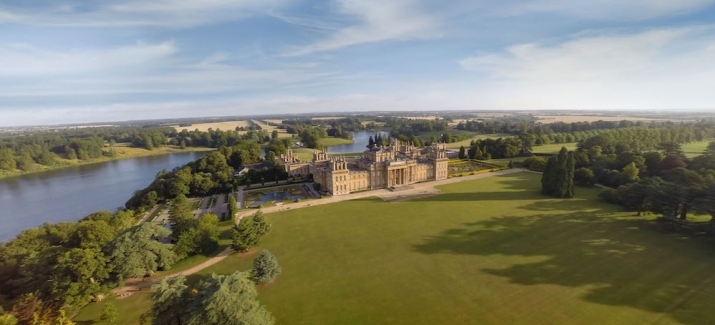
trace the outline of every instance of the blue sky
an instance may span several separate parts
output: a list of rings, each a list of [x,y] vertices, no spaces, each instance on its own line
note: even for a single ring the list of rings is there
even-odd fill
[[[288,113],[386,110],[507,109],[715,109],[715,0],[572,0],[502,1],[341,0],[329,1],[251,0],[132,0],[128,1],[4,0],[0,3],[0,125],[56,124],[153,118]]]

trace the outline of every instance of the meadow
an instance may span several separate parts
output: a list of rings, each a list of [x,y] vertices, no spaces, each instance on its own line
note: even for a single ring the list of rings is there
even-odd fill
[[[261,300],[276,318],[276,324],[633,324],[713,324],[715,319],[710,298],[715,294],[715,257],[712,240],[665,231],[651,218],[639,217],[597,200],[598,188],[578,188],[574,199],[553,199],[538,195],[540,175],[525,172],[441,186],[442,194],[416,200],[387,203],[376,197],[268,214],[273,229],[259,247],[273,251],[284,270],[274,283],[259,288]],[[229,273],[250,268],[253,255],[233,255],[189,278],[194,283],[212,273]],[[136,324],[139,314],[148,308],[148,294],[142,293],[116,302],[122,319],[118,324]],[[83,309],[77,324],[91,324],[101,312],[101,303]]]
[[[320,138],[318,141],[319,144],[326,147],[345,144],[350,144],[354,142],[354,140],[350,140],[341,138],[332,137],[329,137],[325,138]]]
[[[182,126],[174,125],[170,127],[176,128],[177,133],[185,129],[189,131],[193,131],[197,129],[203,132],[207,132],[209,128],[214,129],[212,130],[233,131],[237,127],[246,127],[250,125],[247,120],[240,120],[236,121],[226,121],[207,123],[201,123],[193,124],[190,126]]]
[[[577,143],[552,143],[552,144],[537,146],[532,146],[532,152],[536,154],[556,154],[564,147],[571,151],[577,149]]]

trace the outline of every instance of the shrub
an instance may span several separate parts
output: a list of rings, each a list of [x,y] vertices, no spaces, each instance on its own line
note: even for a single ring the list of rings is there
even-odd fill
[[[597,180],[596,176],[592,170],[588,168],[580,168],[575,171],[574,176],[574,182],[576,185],[588,187],[594,186]]]
[[[622,202],[618,192],[614,189],[610,188],[606,188],[600,192],[598,196],[605,201],[609,203],[616,204],[621,204]]]

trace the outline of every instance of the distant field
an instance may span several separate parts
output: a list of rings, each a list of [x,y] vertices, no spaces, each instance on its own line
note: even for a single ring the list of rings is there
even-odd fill
[[[329,120],[342,119],[345,117],[333,116],[330,116],[326,117],[316,117],[310,118],[313,120]]]
[[[442,118],[440,116],[432,115],[428,116],[398,116],[398,118],[402,118],[416,120],[434,120],[438,118]]]
[[[373,123],[378,127],[384,127],[385,123],[385,122],[368,121],[362,121],[361,123],[363,126],[369,124],[369,123]]]
[[[209,123],[205,123],[193,124],[187,127],[180,127],[177,125],[172,126],[179,132],[185,129],[189,131],[193,131],[197,129],[203,132],[207,132],[209,128],[214,129],[212,130],[233,131],[237,127],[246,127],[250,124],[244,120],[239,121],[232,121]]]
[[[541,175],[525,172],[440,186],[441,194],[406,202],[384,202],[376,197],[267,214],[273,230],[261,242],[261,249],[268,249],[275,254],[284,271],[273,284],[259,288],[259,299],[274,316],[277,324],[291,325],[310,324],[392,324],[569,325],[635,324],[684,325],[715,324],[712,299],[715,294],[715,258],[711,240],[666,231],[648,217],[636,217],[598,199],[599,188],[578,188],[574,199],[553,199],[539,194]],[[253,256],[231,256],[189,278],[192,284],[214,273],[224,274],[251,269]],[[149,308],[148,294],[140,293],[116,303],[121,317],[117,325],[137,324],[139,314]],[[75,320],[84,324],[93,324],[101,312],[101,303],[89,305]]]
[[[559,152],[560,151],[562,147],[566,147],[567,150],[576,150],[577,148],[577,143],[561,143],[557,144],[553,144],[538,146],[533,146],[532,151],[534,153],[538,153],[547,154],[551,153],[555,154]]]
[[[300,160],[307,162],[307,161],[311,161],[313,159],[313,155],[314,149],[308,148],[294,148],[293,151]]]
[[[692,158],[701,155],[705,150],[710,142],[711,141],[702,141],[700,142],[694,142],[686,144],[682,146],[683,151],[688,158]]]
[[[539,120],[538,121],[546,124],[550,123],[561,122],[567,123],[580,122],[593,122],[601,120],[604,121],[619,121],[623,120],[636,121],[665,121],[666,119],[649,118],[626,116],[611,116],[589,115],[538,115],[534,116]]]
[[[345,144],[349,144],[354,142],[353,140],[349,140],[340,138],[329,137],[327,138],[322,138],[318,141],[321,145],[326,146],[332,146]]]
[[[273,123],[278,124],[282,124],[283,119],[266,119],[268,120],[264,120],[264,121]]]

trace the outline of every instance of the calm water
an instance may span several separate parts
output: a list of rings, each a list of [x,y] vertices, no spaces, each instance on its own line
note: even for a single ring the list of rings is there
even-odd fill
[[[380,133],[384,137],[389,136],[389,132],[379,131],[381,132],[363,131],[359,131],[357,132],[353,132],[353,143],[328,147],[327,151],[330,153],[351,153],[362,152],[366,150],[368,145],[370,136],[375,136],[375,134]]]
[[[206,152],[188,152],[149,157],[134,158],[81,166],[28,175],[0,181],[0,243],[10,239],[25,229],[40,225],[45,222],[75,221],[91,213],[101,210],[113,211],[124,204],[136,190],[144,188],[152,182],[156,174],[163,169],[169,170],[206,155]]]

